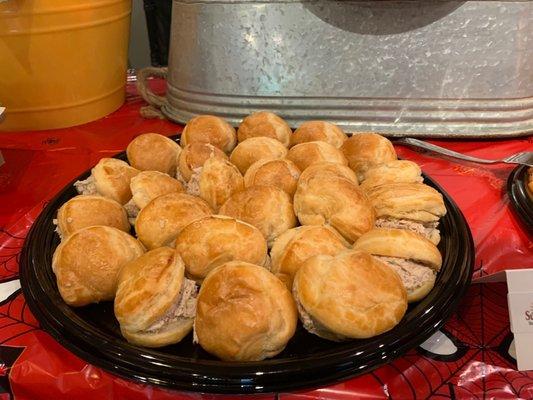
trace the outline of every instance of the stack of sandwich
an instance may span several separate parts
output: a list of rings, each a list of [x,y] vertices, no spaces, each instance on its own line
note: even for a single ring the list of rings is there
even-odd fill
[[[206,115],[193,118],[184,129],[179,143],[153,132],[137,136],[127,147],[127,162],[111,158],[101,159],[86,180],[75,183],[79,194],[60,207],[56,222],[61,241],[55,252],[52,265],[61,297],[74,308],[102,301],[114,301],[114,309],[123,337],[133,344],[160,348],[189,337],[210,353],[224,360],[260,360],[280,354],[296,331],[298,318],[306,330],[327,340],[340,341],[373,337],[391,329],[401,321],[410,302],[419,301],[431,291],[441,264],[438,223],[446,211],[441,194],[423,183],[420,168],[413,162],[398,159],[390,140],[371,132],[347,136],[337,125],[316,120],[302,124],[294,133],[282,118],[267,112],[257,112],[245,118],[236,130],[221,118]]]

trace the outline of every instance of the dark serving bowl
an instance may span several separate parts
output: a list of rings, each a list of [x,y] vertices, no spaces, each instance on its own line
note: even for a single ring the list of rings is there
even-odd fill
[[[141,382],[190,391],[221,393],[246,393],[277,392],[329,384],[368,372],[394,359],[423,342],[444,323],[456,307],[470,282],[474,259],[474,249],[470,230],[461,212],[451,198],[430,178],[425,177],[425,182],[442,193],[448,211],[440,226],[442,238],[439,248],[443,256],[443,265],[433,289],[422,301],[411,305],[402,321],[391,331],[369,339],[338,343],[327,341],[306,332],[300,324],[285,350],[274,358],[258,362],[245,362],[233,363],[221,361],[211,356],[193,343],[191,334],[177,344],[158,349],[143,348],[129,344],[121,335],[113,311],[113,304],[108,302],[77,308],[68,307],[60,296],[51,267],[52,255],[59,242],[53,223],[58,207],[77,194],[71,183],[65,187],[46,207],[34,223],[27,237],[21,257],[20,270],[21,284],[28,305],[45,330],[64,346],[83,359],[114,374]],[[78,178],[83,180],[89,175],[89,171]],[[116,156],[125,160],[125,152]]]
[[[519,165],[510,174],[507,181],[507,192],[514,210],[518,216],[530,233],[533,233],[533,195],[528,187],[528,166]]]

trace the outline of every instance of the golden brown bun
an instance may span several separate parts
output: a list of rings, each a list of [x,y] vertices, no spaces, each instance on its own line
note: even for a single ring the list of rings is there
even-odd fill
[[[363,251],[375,255],[408,259],[420,262],[436,271],[440,270],[442,263],[442,257],[437,247],[430,241],[424,237],[413,232],[401,229],[379,228],[375,228],[360,237],[354,244],[353,249]]]
[[[233,194],[220,209],[219,213],[248,223],[258,228],[266,239],[269,247],[271,247],[275,239],[281,234],[287,230],[295,226],[297,222],[294,213],[292,202],[290,196],[278,187],[270,186],[253,186]]]
[[[311,176],[315,177],[319,176],[322,178],[334,177],[334,176],[346,178],[357,186],[358,186],[358,181],[357,177],[353,171],[347,166],[339,164],[328,162],[320,162],[310,166],[302,173],[301,178],[306,181]]]
[[[178,158],[177,176],[187,183],[193,174],[195,169],[202,167],[209,158],[214,157],[228,160],[228,156],[223,151],[209,143],[195,142],[184,147]]]
[[[98,225],[103,225],[113,227],[121,230],[125,232],[129,232],[130,228],[125,210],[120,204],[113,200],[101,196],[83,195],[79,195],[69,200],[61,206],[58,211],[57,218],[58,226],[63,239],[67,237],[76,231],[89,226]]]
[[[278,140],[267,137],[252,137],[239,143],[230,155],[230,161],[239,169],[242,174],[245,174],[248,168],[254,163],[260,160],[265,160],[280,159],[285,157],[288,151],[286,147],[280,142]]]
[[[183,186],[175,179],[164,173],[156,171],[143,171],[133,178],[131,180],[130,187],[135,205],[140,209],[144,208],[150,201],[159,196],[174,192],[183,192],[184,190]]]
[[[294,162],[303,173],[307,168],[313,164],[321,162],[329,162],[344,165],[348,165],[348,163],[341,151],[328,143],[321,141],[315,141],[313,142],[307,142],[296,145],[289,150],[286,158]]]
[[[360,187],[365,191],[377,186],[393,183],[421,183],[423,180],[420,167],[415,162],[404,160],[396,160],[387,163],[371,167],[362,174],[362,180]]]
[[[340,234],[330,227],[322,226],[301,226],[289,230],[285,232],[276,239],[271,250],[271,271],[286,283],[290,290],[292,287],[292,281],[296,272],[303,263],[310,257],[321,254],[328,255],[335,255],[341,251],[347,249],[349,245]]]
[[[233,194],[244,189],[244,181],[243,177],[237,168],[228,161],[221,158],[212,157],[205,162],[199,177],[199,196],[207,202],[213,210],[217,211],[224,202]],[[193,180],[191,178],[190,185]]]
[[[196,220],[212,214],[212,210],[206,202],[200,198],[181,193],[171,193],[156,198],[146,205],[139,213],[135,222],[135,230],[140,241],[149,249],[165,246],[172,246],[175,239],[181,230],[190,223]]]
[[[250,166],[244,177],[244,181],[245,187],[264,185],[269,185],[276,186],[283,190],[292,197],[295,193],[298,180],[300,176],[300,171],[296,165],[291,161],[286,159],[281,159],[277,160],[260,160]]]
[[[438,221],[440,217],[446,214],[446,210],[442,195],[438,191],[431,187],[421,183],[392,183],[379,186],[369,189],[366,193],[376,212],[377,217],[393,217],[399,219],[406,219],[425,222]]]
[[[396,160],[397,156],[392,143],[386,138],[378,134],[372,133],[359,133],[352,136],[343,143],[341,150],[348,160],[350,166],[356,173],[361,183],[364,172],[370,167]]]
[[[231,125],[222,118],[210,115],[201,115],[190,119],[184,128],[179,142],[183,148],[189,144],[200,142],[201,143],[210,143],[224,152],[228,154],[233,150],[237,142],[237,138],[235,130]]]
[[[258,265],[264,265],[267,257],[267,244],[261,232],[253,226],[244,222],[226,216],[214,215],[192,222],[181,231],[176,240],[176,249],[183,259],[186,267],[187,275],[190,279],[200,282],[206,277],[208,273],[216,267],[226,262],[233,261],[243,261]]]
[[[282,282],[263,267],[239,261],[234,261],[219,266],[209,274],[202,284],[198,298],[197,312],[194,327],[200,345],[207,351],[224,360],[233,361],[256,361],[275,356],[283,350],[295,331],[297,322],[297,311],[290,293]]]
[[[175,171],[177,159],[181,150],[180,146],[174,141],[165,136],[154,133],[148,133],[135,137],[129,144],[126,151],[128,160],[132,167],[142,171],[158,171],[164,173],[173,175]]]
[[[132,197],[130,186],[131,179],[139,173],[140,171],[130,166],[125,162],[121,160],[112,158],[102,158],[92,170],[92,177],[93,177],[97,192],[101,195],[109,198],[118,202],[122,205],[127,203]]]
[[[299,220],[302,225],[329,225],[336,229],[341,235],[351,243],[364,233],[373,228],[375,221],[375,212],[365,195],[354,183],[347,179],[333,174],[322,175],[317,174],[304,177],[305,171],[300,178],[294,198],[294,209]]]
[[[352,250],[348,250],[334,256],[320,255],[308,259],[297,272],[294,281],[293,292],[300,306],[310,317],[317,329],[316,334],[329,340],[340,340],[352,338],[369,338],[388,331],[398,324],[404,315],[407,308],[406,291],[398,275],[387,266],[367,253]]]
[[[289,147],[290,138],[292,131],[288,124],[280,117],[270,112],[263,111],[252,114],[244,118],[239,127],[237,133],[239,142],[242,142],[252,137],[256,137],[260,136],[273,138],[281,142],[285,147]]]
[[[178,342],[192,330],[193,318],[183,318],[165,323],[157,330],[150,330],[154,325],[165,316],[168,312],[178,301],[184,278],[184,263],[174,249],[162,247],[150,251],[125,265],[120,273],[117,292],[114,304],[115,315],[120,324],[122,334],[131,343],[149,347],[160,347]]]
[[[342,129],[335,124],[323,121],[308,121],[299,126],[291,137],[291,147],[301,143],[315,141],[323,141],[328,143],[339,149],[347,138],[348,138]]]
[[[58,288],[62,298],[69,306],[81,306],[102,301],[112,300],[115,296],[117,285],[118,274],[124,265],[142,255],[145,251],[141,243],[128,234],[118,229],[106,226],[91,226],[77,231],[71,235],[58,246],[53,254],[52,268],[56,276]]]

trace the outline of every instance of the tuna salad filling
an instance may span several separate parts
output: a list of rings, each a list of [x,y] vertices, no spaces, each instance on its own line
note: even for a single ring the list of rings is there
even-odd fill
[[[78,193],[84,195],[93,195],[97,194],[96,186],[95,183],[94,179],[92,175],[90,175],[87,179],[80,181],[75,181],[74,185]]]
[[[440,237],[440,233],[438,229],[438,221],[424,223],[418,222],[411,220],[406,219],[384,218],[378,218],[375,223],[375,226],[379,228],[389,228],[409,230],[419,234],[431,240],[436,237]]]
[[[428,281],[434,279],[434,271],[430,268],[420,263],[410,260],[395,257],[375,256],[377,258],[393,269],[400,277],[407,291],[411,291],[420,287]]]
[[[58,221],[57,219],[53,219],[53,224],[56,226],[55,231],[59,236],[61,241],[63,240],[63,235],[60,227],[59,226]]]
[[[196,313],[197,289],[195,282],[184,277],[184,281],[177,301],[163,316],[144,331],[146,333],[157,333],[164,329],[165,325],[180,319],[190,319],[194,318]]]
[[[179,168],[180,167],[177,167],[176,172],[176,178],[182,185],[182,186],[186,188],[187,186],[187,181],[184,177]]]
[[[130,201],[123,206],[127,213],[128,219],[130,223],[130,224],[134,225],[136,219],[140,211],[140,209],[131,198]]]
[[[202,167],[198,167],[198,168],[193,169],[193,173],[191,177],[191,178],[187,184],[187,193],[194,196],[199,196],[200,194],[200,181],[201,173],[203,168]]]

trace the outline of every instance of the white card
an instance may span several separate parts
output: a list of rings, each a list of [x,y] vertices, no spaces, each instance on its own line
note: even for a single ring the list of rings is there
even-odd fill
[[[517,365],[518,370],[522,371],[527,370],[533,370],[533,268],[531,269],[517,269],[501,271],[494,274],[475,279],[472,283],[484,283],[501,282],[506,281],[508,289],[508,306],[510,317],[511,330],[514,335]]]

